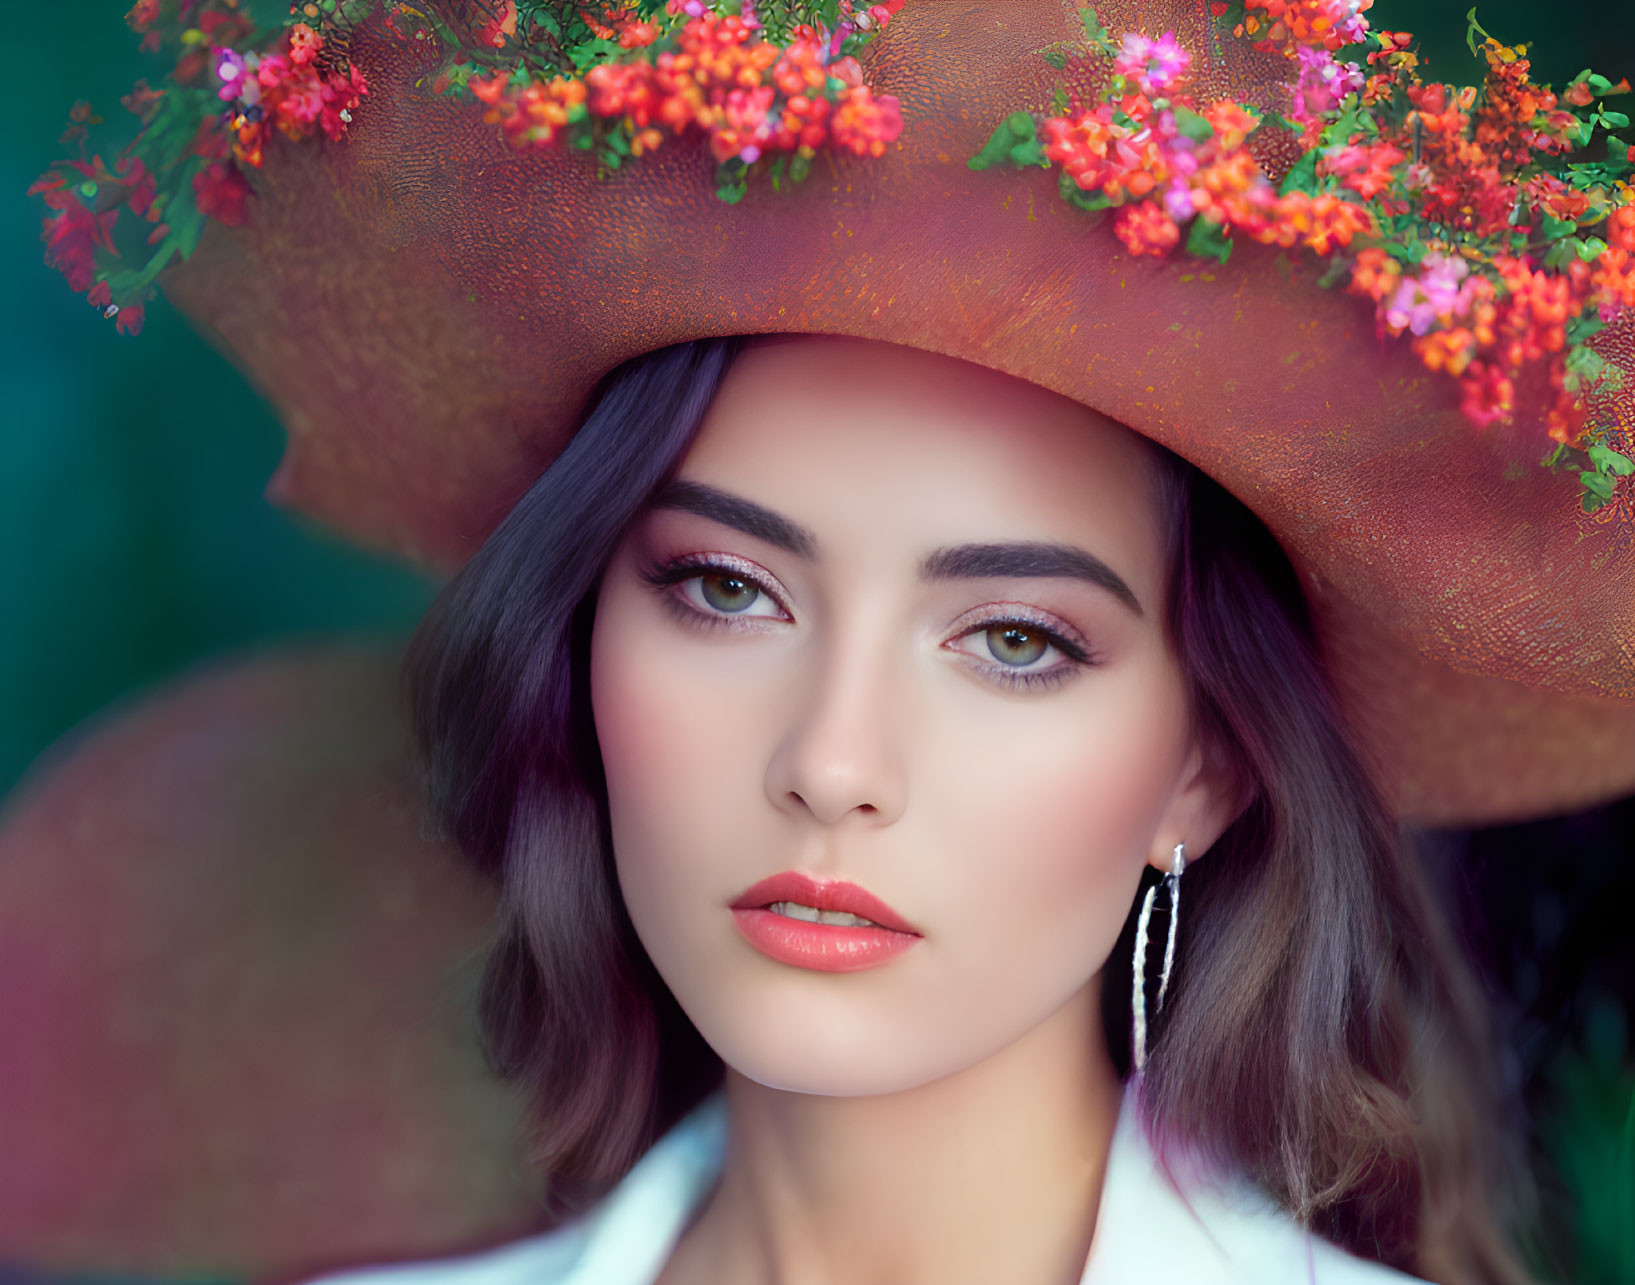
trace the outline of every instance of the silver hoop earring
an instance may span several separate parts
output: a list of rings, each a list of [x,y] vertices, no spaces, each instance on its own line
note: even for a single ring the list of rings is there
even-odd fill
[[[1144,1069],[1146,1058],[1146,1031],[1145,964],[1147,953],[1149,924],[1157,890],[1155,883],[1146,891],[1138,920],[1132,972],[1132,1037],[1134,1066],[1138,1073]],[[1162,1010],[1173,965],[1178,921],[1179,882],[1186,865],[1185,846],[1183,842],[1174,848],[1171,871],[1162,878],[1168,894],[1168,927],[1155,1015]]]

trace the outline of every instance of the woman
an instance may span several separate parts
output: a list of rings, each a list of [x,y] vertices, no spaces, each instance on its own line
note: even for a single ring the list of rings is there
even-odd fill
[[[863,340],[807,336],[683,345],[638,359],[615,374],[574,441],[446,590],[416,639],[408,671],[438,817],[475,863],[502,880],[504,910],[483,996],[492,1059],[531,1090],[540,1159],[572,1214],[620,1177],[625,1183],[583,1222],[468,1262],[408,1268],[418,1278],[630,1282],[1406,1279],[1363,1258],[1442,1281],[1522,1280],[1500,1236],[1491,1188],[1504,1188],[1473,989],[1337,710],[1298,582],[1275,540],[1243,507],[1179,458],[1076,402],[967,362]],[[1130,965],[1144,872],[1168,873],[1180,852],[1187,896],[1173,944],[1154,950],[1149,1054],[1121,1110],[1133,1019]],[[718,1083],[726,1090],[625,1177],[636,1156]],[[1146,1126],[1179,1183],[1173,1193],[1146,1153]],[[837,424],[825,396],[842,382],[854,412]],[[721,1143],[726,1153],[685,1167],[677,1151]],[[1307,1221],[1360,1259],[1299,1232]],[[643,1188],[645,1215],[616,1217]]]
[[[235,228],[168,275],[167,289],[213,329],[278,402],[293,427],[276,494],[358,537],[463,569],[423,630],[409,669],[441,822],[506,901],[485,1009],[495,1064],[531,1088],[540,1150],[565,1215],[585,1218],[477,1261],[411,1269],[470,1278],[674,1283],[698,1279],[1520,1279],[1493,1210],[1481,1023],[1395,823],[1544,812],[1629,786],[1635,690],[1625,625],[1635,563],[1611,526],[1567,510],[1529,443],[1470,433],[1461,411],[1492,423],[1516,409],[1508,361],[1562,361],[1537,424],[1587,412],[1591,304],[1614,321],[1634,245],[1628,203],[1601,192],[1602,239],[1478,275],[1449,244],[1498,255],[1567,208],[1550,177],[1525,167],[1567,128],[1553,117],[1479,127],[1418,83],[1394,35],[1371,38],[1367,86],[1328,46],[1368,34],[1359,6],[1304,0],[1225,45],[1195,6],[840,6],[807,31],[800,6],[674,4],[630,11],[574,48],[554,80],[533,64],[569,38],[513,5],[439,6],[293,26],[258,63],[233,46],[231,14],[182,42],[197,75],[202,41],[230,106],[192,187]],[[1509,184],[1438,251],[1391,238],[1399,201],[1435,225],[1436,179]],[[1357,302],[1236,237],[1325,254],[1369,240],[1338,266],[1414,350],[1359,337]],[[1257,154],[1288,169],[1282,190],[1257,169],[1249,138],[1266,119],[1236,103],[1172,98],[1194,49],[1198,78],[1263,102],[1281,89],[1297,139],[1257,134]],[[1580,452],[1585,496],[1611,497],[1624,459],[1606,440]],[[254,186],[272,125],[337,145],[291,152]],[[720,168],[666,145],[664,129],[705,131]],[[850,54],[863,34],[892,29],[870,53],[876,95]],[[1515,50],[1491,53],[1498,91],[1518,91]],[[1163,261],[1183,224],[1206,265]],[[733,336],[806,336],[737,357]],[[68,176],[48,190],[71,249]],[[1490,167],[1437,139],[1487,139]],[[469,86],[481,118],[434,97]]]

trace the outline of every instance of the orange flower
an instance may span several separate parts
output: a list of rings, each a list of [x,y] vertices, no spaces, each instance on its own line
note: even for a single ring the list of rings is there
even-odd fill
[[[1147,201],[1124,207],[1119,211],[1114,230],[1120,239],[1132,254],[1164,255],[1179,242],[1179,226],[1159,205]]]

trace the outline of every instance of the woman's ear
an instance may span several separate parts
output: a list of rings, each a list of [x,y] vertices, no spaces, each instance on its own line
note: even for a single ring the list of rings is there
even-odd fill
[[[1189,864],[1203,856],[1222,834],[1243,812],[1254,798],[1254,789],[1222,749],[1202,737],[1194,737],[1177,789],[1156,831],[1148,863],[1164,874],[1171,870],[1175,845],[1185,843],[1185,859]]]

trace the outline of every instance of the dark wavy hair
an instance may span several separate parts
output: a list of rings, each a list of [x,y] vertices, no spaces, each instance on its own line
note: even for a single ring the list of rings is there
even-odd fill
[[[1504,1233],[1507,1188],[1524,1170],[1501,1143],[1484,999],[1428,889],[1414,840],[1372,782],[1339,709],[1304,594],[1284,550],[1251,511],[1196,467],[1150,443],[1169,548],[1165,627],[1189,680],[1193,726],[1240,776],[1248,806],[1186,878],[1186,909],[1167,1006],[1152,1020],[1143,1096],[1159,1133],[1183,1138],[1262,1186],[1298,1219],[1354,1253],[1452,1285],[1526,1281]],[[614,875],[605,788],[588,699],[588,647],[597,584],[629,524],[678,467],[742,339],[682,343],[632,360],[604,380],[577,435],[440,595],[412,642],[404,669],[435,827],[502,888],[501,909],[481,985],[480,1016],[491,1066],[528,1094],[535,1160],[547,1170],[556,1215],[579,1210],[624,1174],[644,1148],[719,1081],[723,1069],[655,972],[627,917]],[[1128,1069],[1133,912],[1104,972],[1107,1037],[1116,1065]]]

